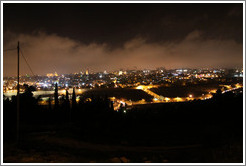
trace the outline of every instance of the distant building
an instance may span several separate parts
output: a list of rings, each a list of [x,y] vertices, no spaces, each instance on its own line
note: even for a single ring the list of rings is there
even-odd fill
[[[47,77],[53,77],[54,76],[53,73],[47,73]]]
[[[47,77],[51,77],[58,76],[57,72],[53,73],[55,74],[51,73],[47,73]]]
[[[89,71],[90,70],[86,69],[86,75],[89,75]]]
[[[161,73],[166,72],[166,71],[165,67],[159,67],[158,66],[157,71]]]

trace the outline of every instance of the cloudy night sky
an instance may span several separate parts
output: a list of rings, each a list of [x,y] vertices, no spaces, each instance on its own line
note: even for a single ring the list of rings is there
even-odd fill
[[[3,6],[3,29],[4,49],[17,48],[17,41],[20,41],[20,46],[23,53],[29,63],[35,74],[44,75],[48,73],[66,74],[88,70],[96,72],[105,70],[109,72],[120,69],[154,69],[158,67],[164,67],[168,69],[174,68],[223,67],[243,67],[243,3],[238,3],[214,4],[216,3],[178,4],[163,3],[157,4],[109,4],[105,3],[95,4],[87,4],[83,3],[75,4],[21,4],[5,3]],[[3,70],[4,76],[12,76],[16,75],[17,54],[16,51],[4,51],[3,58]],[[21,56],[21,74],[32,74]]]

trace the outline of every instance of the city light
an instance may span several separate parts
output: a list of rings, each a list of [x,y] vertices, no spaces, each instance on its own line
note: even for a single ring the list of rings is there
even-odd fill
[[[182,2],[173,3],[165,2],[137,2],[131,3],[123,1],[109,3],[105,2],[97,2],[93,3],[85,2],[71,3],[67,2],[47,3],[14,3],[4,2],[1,7],[3,11],[2,18],[2,25],[3,44],[1,49],[3,64],[1,113],[3,129],[1,142],[3,155],[1,159],[3,164],[19,163],[59,163],[116,163],[122,165],[134,163],[199,163],[240,163],[245,162],[244,156],[245,134],[241,129],[245,126],[244,118],[245,104],[243,63],[244,43],[244,14],[245,4],[241,2],[228,2],[216,3],[196,2],[192,3]]]
[[[184,101],[183,100],[183,99],[179,97],[174,98],[174,100],[178,102]]]
[[[138,89],[143,90],[145,88],[143,86],[139,86],[135,88]]]
[[[167,97],[164,99],[168,102],[172,99],[169,98]]]

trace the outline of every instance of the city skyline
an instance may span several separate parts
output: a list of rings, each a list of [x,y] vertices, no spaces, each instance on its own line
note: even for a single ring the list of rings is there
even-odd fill
[[[5,2],[1,3],[3,24],[2,29],[3,43],[2,54],[3,62],[2,108],[1,112],[2,120],[2,163],[59,163],[144,163],[215,163],[220,164],[227,163],[244,164],[245,127],[244,106],[245,93],[244,84],[244,62],[245,26],[244,22],[245,2],[230,2],[226,1],[219,3],[198,1],[191,3],[173,3],[161,1],[151,2],[114,1],[101,3],[96,1],[90,3],[61,1],[57,3],[45,1],[36,3],[32,2]]]
[[[41,74],[35,74],[34,72],[34,76],[31,72],[30,74],[26,73],[20,74],[20,77],[46,76],[49,77],[59,76],[72,75],[95,75],[102,74],[106,75],[111,74],[125,75],[130,72],[130,73],[139,72],[147,73],[154,72],[158,72],[162,71],[166,73],[171,73],[175,71],[183,70],[204,71],[226,71],[224,70],[230,71],[230,70],[243,72],[243,67],[225,68],[187,68],[183,67],[179,68],[174,68],[156,67],[158,68],[150,69],[145,68],[143,69],[132,68],[130,69],[118,69],[110,71],[104,70],[98,71],[94,71],[87,68],[88,69],[78,71],[73,73],[59,73],[55,71],[54,72],[52,71],[47,73]],[[13,76],[5,76],[2,78],[11,78],[18,77],[15,75],[11,75]],[[123,74],[118,74],[121,73]]]
[[[4,24],[4,49],[15,48],[20,40],[20,46],[34,73],[38,75],[44,75],[47,73],[55,72],[67,74],[86,70],[88,68],[95,72],[106,71],[110,72],[115,70],[124,69],[156,69],[157,67],[174,68],[208,68],[239,67],[243,67],[243,45],[242,36],[243,30],[242,17],[243,5],[239,3],[235,4],[167,4],[165,3],[157,4],[89,4],[79,3],[81,4],[3,4],[4,14],[3,18]],[[4,76],[16,76],[16,51],[6,51],[3,55]],[[20,74],[22,75],[31,73],[23,59],[21,59]]]

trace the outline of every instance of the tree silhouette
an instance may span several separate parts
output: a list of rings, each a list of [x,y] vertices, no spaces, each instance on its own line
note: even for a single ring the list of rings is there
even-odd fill
[[[66,101],[69,102],[69,94],[67,89],[66,92]]]
[[[22,96],[29,97],[33,97],[33,95],[32,91],[33,91],[37,90],[32,86],[28,86],[27,84],[22,85],[24,86],[25,90],[23,94],[22,95]]]
[[[51,110],[51,97],[49,97],[48,102],[48,109]]]
[[[74,110],[76,106],[76,99],[75,88],[73,88],[72,99],[72,109]]]
[[[59,104],[58,97],[58,87],[56,82],[55,87],[55,91],[54,95],[55,101],[55,109],[57,109]]]
[[[222,94],[222,90],[220,89],[219,88],[216,92],[217,97],[218,96]]]
[[[67,111],[69,111],[70,107],[69,94],[67,89],[66,92],[66,96],[65,100],[66,106]]]
[[[71,112],[70,107],[69,94],[67,89],[66,92],[65,99],[64,103],[66,114],[69,118],[69,121],[71,121]]]
[[[113,101],[110,101],[110,107],[111,111],[114,111]]]

